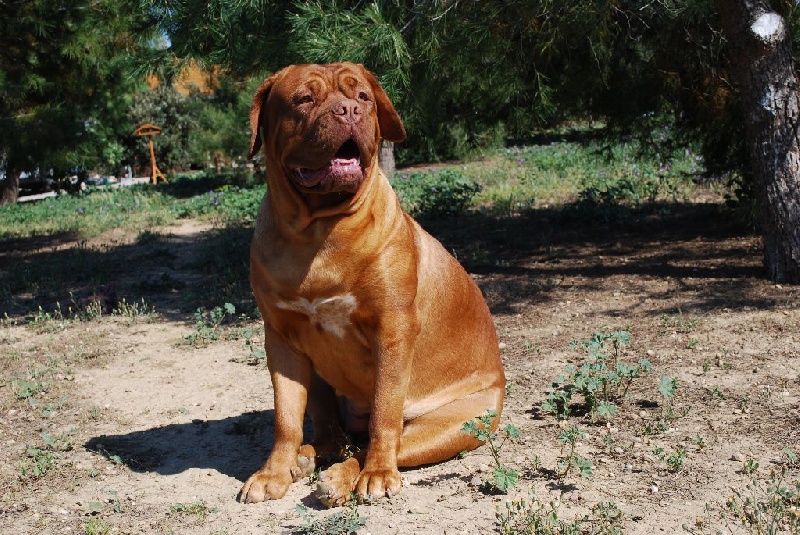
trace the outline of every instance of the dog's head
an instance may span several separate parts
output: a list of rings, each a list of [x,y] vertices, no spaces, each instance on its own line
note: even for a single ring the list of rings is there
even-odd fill
[[[255,94],[250,113],[251,128],[250,159],[255,155],[263,143],[268,167],[276,166],[300,194],[355,193],[377,164],[380,138],[396,142],[405,139],[405,129],[386,93],[373,74],[360,65],[349,63],[337,63],[325,65],[294,65],[287,67],[265,79]]]

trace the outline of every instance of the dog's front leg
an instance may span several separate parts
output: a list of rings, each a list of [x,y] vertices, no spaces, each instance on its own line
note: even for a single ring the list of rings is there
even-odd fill
[[[267,360],[274,391],[275,421],[275,438],[273,448],[265,464],[246,481],[239,494],[239,501],[246,503],[253,503],[283,497],[294,478],[292,473],[297,473],[298,452],[303,438],[303,422],[311,376],[312,367],[308,358],[294,351],[265,324],[265,342],[267,349]]]
[[[403,409],[411,373],[412,357],[410,349],[410,342],[417,333],[416,321],[402,321],[399,317],[397,322],[386,322],[390,325],[404,325],[403,329],[394,329],[389,333],[381,333],[375,346],[377,368],[374,396],[369,428],[369,444],[363,466],[354,489],[361,497],[379,497],[396,495],[401,489],[401,478],[397,464],[397,456],[403,431]]]

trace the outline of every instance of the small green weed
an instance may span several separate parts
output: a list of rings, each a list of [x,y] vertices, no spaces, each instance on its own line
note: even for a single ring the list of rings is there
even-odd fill
[[[678,473],[681,469],[686,456],[686,449],[678,447],[675,452],[668,454],[663,448],[659,447],[653,451],[653,455],[660,460],[665,463],[671,473]]]
[[[635,365],[621,360],[624,347],[630,343],[630,332],[617,330],[608,332],[596,331],[588,341],[570,343],[573,349],[582,348],[588,352],[589,360],[579,367],[571,366],[566,368],[566,374],[557,378],[541,407],[543,411],[555,414],[559,418],[563,419],[569,417],[571,410],[570,405],[574,391],[584,397],[592,421],[612,418],[618,411],[617,403],[625,398],[633,381],[652,368],[648,359],[641,359]]]
[[[673,400],[679,384],[677,379],[666,376],[662,376],[659,381],[657,388],[662,397],[661,410],[661,414],[657,421],[645,425],[643,432],[646,435],[653,435],[662,433],[668,430],[670,421],[687,415],[689,410],[688,408],[679,413],[674,408]]]
[[[666,314],[662,314],[659,318],[664,330],[659,330],[659,334],[663,335],[667,333],[667,331],[672,331],[683,334],[688,334],[695,330],[697,326],[697,319],[685,319],[682,315],[676,316],[667,316]]]
[[[112,313],[112,315],[124,318],[126,318],[132,325],[141,321],[149,321],[155,316],[155,309],[147,304],[143,297],[140,302],[134,302],[128,303],[124,297],[117,304]]]
[[[303,520],[304,524],[299,527],[299,532],[306,535],[351,535],[366,525],[366,517],[361,516],[358,511],[358,500],[352,496],[346,506],[339,511],[322,518],[319,517],[303,504],[297,504],[296,510]]]
[[[772,468],[766,481],[758,478],[758,468],[757,463],[749,475],[750,481],[743,490],[733,489],[733,495],[727,499],[723,513],[728,518],[734,519],[750,533],[761,535],[765,534],[790,533],[795,535],[800,533],[800,481],[787,482],[789,464],[784,464],[777,468]]]
[[[20,379],[12,382],[12,384],[15,390],[16,397],[21,400],[34,398],[37,395],[47,391],[47,385],[44,383],[35,379]]]
[[[220,329],[222,324],[226,319],[235,315],[235,306],[230,303],[225,303],[223,307],[217,306],[210,310],[201,307],[197,309],[194,315],[195,319],[195,331],[184,338],[185,343],[192,345],[198,345],[218,340],[220,336]]]
[[[87,535],[109,535],[112,531],[110,524],[98,517],[93,517],[86,522],[83,526],[84,534]]]
[[[173,514],[190,516],[194,516],[196,523],[199,524],[205,521],[209,514],[217,512],[215,508],[209,508],[202,500],[200,501],[186,504],[180,503],[169,506],[169,513]]]
[[[27,481],[37,479],[43,476],[47,473],[54,467],[56,459],[56,454],[69,451],[73,448],[73,441],[69,438],[72,432],[68,432],[56,437],[43,432],[40,436],[44,443],[43,447],[31,447],[27,448],[25,457],[21,463],[19,475],[20,480]]]
[[[623,515],[620,509],[612,502],[599,502],[592,509],[592,514],[577,518],[570,522],[558,519],[558,506],[554,501],[546,505],[535,498],[528,500],[522,498],[515,500],[506,500],[503,509],[499,508],[495,515],[499,525],[499,532],[504,535],[623,535]]]
[[[499,455],[506,441],[518,439],[520,435],[518,429],[513,424],[507,424],[499,433],[490,431],[493,421],[498,415],[496,411],[490,409],[483,415],[477,416],[472,420],[464,423],[462,431],[474,437],[483,442],[488,446],[495,465],[492,479],[484,483],[485,490],[504,494],[516,485],[519,478],[518,472],[504,465]]]
[[[586,433],[576,425],[564,430],[559,434],[558,439],[562,444],[562,455],[557,462],[558,474],[561,479],[566,478],[569,473],[574,469],[583,477],[591,477],[593,474],[593,465],[591,461],[576,454],[575,452],[578,441],[586,438]],[[563,454],[566,449],[566,455]]]

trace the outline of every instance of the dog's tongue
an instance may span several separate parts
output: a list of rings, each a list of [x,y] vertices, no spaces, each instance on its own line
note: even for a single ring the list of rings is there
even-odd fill
[[[312,187],[318,185],[324,178],[329,177],[335,181],[344,179],[356,173],[360,175],[361,171],[359,158],[333,158],[328,165],[315,170],[303,168],[296,169],[299,178],[298,182],[305,187]]]

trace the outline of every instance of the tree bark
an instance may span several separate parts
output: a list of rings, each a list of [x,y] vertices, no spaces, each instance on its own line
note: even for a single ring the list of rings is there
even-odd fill
[[[394,143],[382,139],[379,154],[379,165],[387,177],[391,178],[395,171]]]
[[[13,166],[9,164],[6,169],[6,177],[0,184],[2,185],[2,189],[0,192],[0,205],[13,204],[18,201],[19,193],[19,183],[20,171]]]
[[[746,139],[751,170],[754,174],[762,229],[767,276],[771,281],[800,283],[800,140],[797,135],[800,124],[800,82],[790,48],[790,37],[784,19],[774,10],[768,0],[717,0],[717,6],[730,51],[730,62],[734,78],[739,87],[746,118]]]

